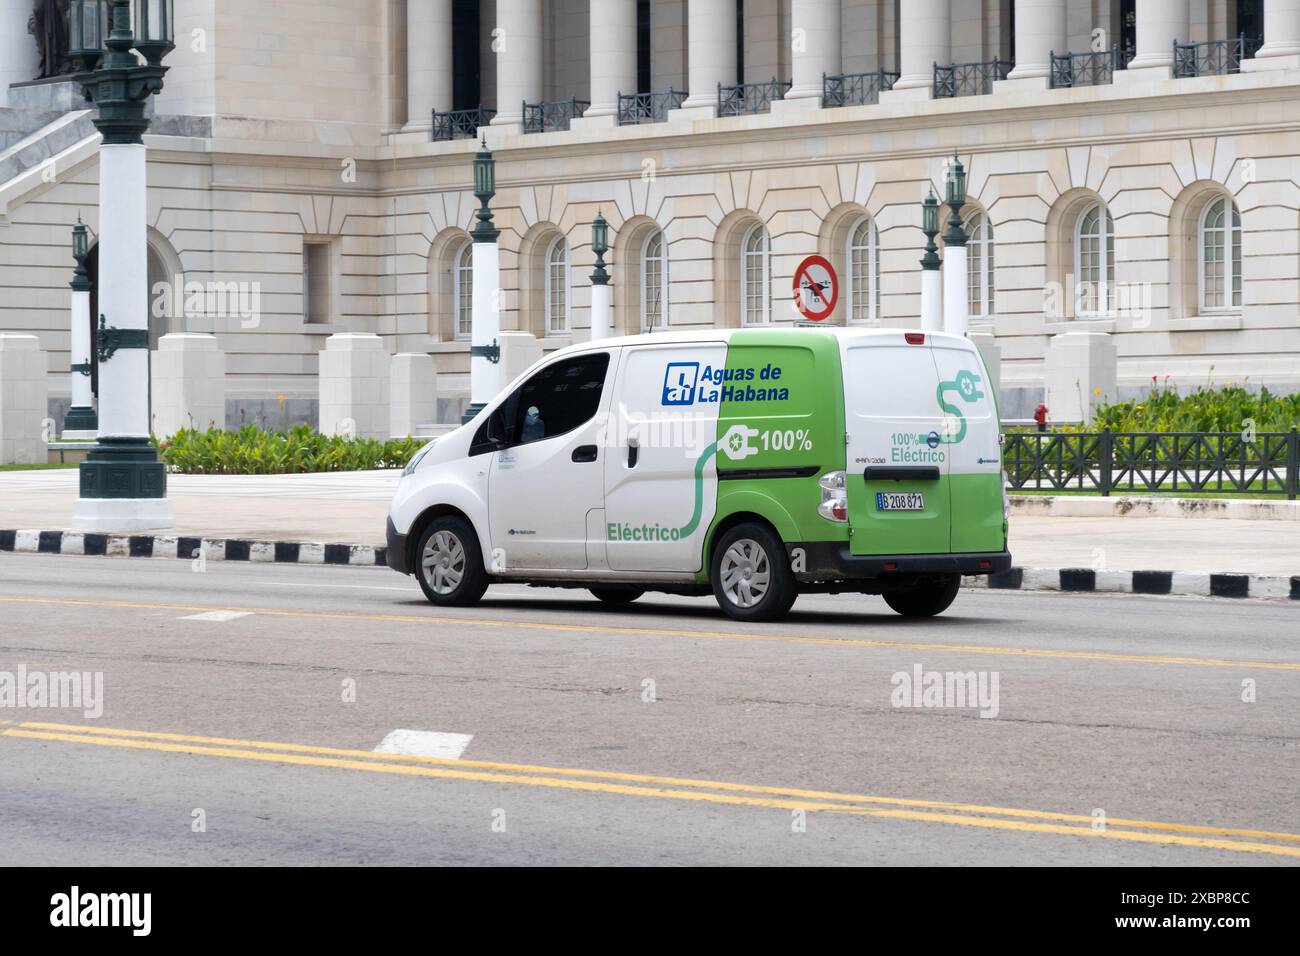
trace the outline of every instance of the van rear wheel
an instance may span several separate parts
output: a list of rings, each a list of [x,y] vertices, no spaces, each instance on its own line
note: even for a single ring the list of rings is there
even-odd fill
[[[789,611],[797,596],[797,587],[785,548],[779,537],[767,526],[756,523],[743,523],[725,532],[715,547],[711,563],[710,579],[717,602],[726,615],[736,620],[751,622],[770,621],[781,618]]]
[[[960,574],[944,575],[942,582],[921,586],[913,589],[885,592],[882,596],[890,608],[904,617],[928,617],[940,614],[952,604],[960,588]]]
[[[644,590],[636,588],[594,587],[589,589],[591,594],[601,602],[612,604],[627,604],[636,600],[644,594]]]
[[[452,515],[446,515],[431,522],[420,536],[416,550],[415,575],[427,599],[437,606],[468,606],[479,602],[489,583],[477,537],[471,525],[462,518]]]

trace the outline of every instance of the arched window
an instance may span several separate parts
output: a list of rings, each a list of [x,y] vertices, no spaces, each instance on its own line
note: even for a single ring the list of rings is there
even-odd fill
[[[459,339],[467,339],[471,337],[472,328],[473,300],[472,242],[465,242],[457,252],[454,260],[453,271],[453,314],[455,318],[455,337]]]
[[[993,312],[995,287],[994,276],[994,246],[992,225],[987,215],[977,211],[964,223],[968,239],[968,315],[972,317],[986,317]]]
[[[545,309],[546,321],[546,334],[567,334],[569,330],[569,265],[567,241],[562,237],[557,237],[548,248],[546,255]]]
[[[1241,274],[1241,224],[1239,210],[1229,197],[1221,196],[1208,203],[1200,218],[1198,242],[1199,256],[1198,283],[1200,308],[1207,310],[1240,308],[1242,299]]]
[[[848,267],[848,297],[847,318],[850,323],[875,323],[879,321],[879,242],[877,229],[872,219],[864,218],[850,231],[846,253]]]
[[[744,236],[741,245],[741,277],[742,281],[741,298],[741,325],[761,325],[770,322],[770,251],[768,233],[763,224],[754,224]]]
[[[668,323],[668,259],[663,233],[657,230],[647,236],[642,247],[641,260],[641,302],[640,307],[641,331],[646,332],[666,327]]]
[[[1114,308],[1114,228],[1112,218],[1104,204],[1094,203],[1084,209],[1078,220],[1075,239],[1076,316],[1090,316],[1109,314]]]

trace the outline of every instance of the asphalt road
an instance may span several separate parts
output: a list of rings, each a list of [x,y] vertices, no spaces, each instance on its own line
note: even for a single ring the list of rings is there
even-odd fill
[[[210,563],[200,572],[184,561],[0,554],[0,690],[5,671],[103,673],[102,715],[88,718],[81,709],[0,708],[0,864],[835,864],[1262,865],[1299,863],[1300,607],[1281,602],[966,591],[943,618],[913,624],[893,615],[877,597],[804,596],[781,624],[745,627],[721,617],[712,601],[649,596],[625,610],[599,605],[581,592],[496,587],[476,610],[432,609],[410,579],[379,569]],[[896,706],[895,677],[921,671],[974,672],[989,692],[983,706]],[[473,735],[458,760],[373,753],[395,729]]]

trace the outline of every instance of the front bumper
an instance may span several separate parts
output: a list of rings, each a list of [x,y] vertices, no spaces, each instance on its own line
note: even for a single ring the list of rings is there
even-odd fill
[[[398,534],[391,516],[387,521],[386,530],[386,560],[389,567],[394,570],[404,574],[411,574],[411,569],[408,558],[407,541],[407,535]]]
[[[800,582],[877,581],[883,583],[912,576],[938,574],[987,575],[1009,570],[1013,564],[1010,551],[991,552],[906,555],[854,555],[847,544],[836,542],[812,542],[787,545],[796,577]]]

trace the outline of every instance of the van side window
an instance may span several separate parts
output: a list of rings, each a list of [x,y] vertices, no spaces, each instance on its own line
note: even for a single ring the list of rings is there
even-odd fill
[[[509,427],[508,440],[512,446],[526,444],[562,435],[590,421],[597,413],[609,364],[609,353],[594,353],[580,355],[545,367],[528,379],[507,402],[504,409]]]
[[[497,445],[488,438],[489,430],[503,438],[506,445],[512,447],[562,435],[590,421],[598,410],[609,363],[609,353],[599,352],[579,355],[547,366],[534,374],[502,403],[489,419],[480,426],[472,443],[470,455],[496,450]]]

